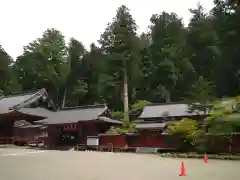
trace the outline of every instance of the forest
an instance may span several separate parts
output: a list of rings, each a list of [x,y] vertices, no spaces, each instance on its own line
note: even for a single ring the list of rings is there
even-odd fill
[[[97,44],[92,43],[89,51],[78,39],[71,38],[68,45],[65,41],[64,34],[59,30],[52,28],[47,29],[40,38],[34,40],[25,46],[22,54],[14,60],[0,45],[0,97],[36,89],[46,88],[50,96],[59,107],[98,104],[106,103],[112,111],[123,111],[125,95],[126,95],[130,109],[135,102],[178,102],[188,100],[202,102],[210,101],[212,98],[233,97],[238,95],[240,91],[240,42],[240,10],[239,1],[233,0],[215,0],[213,9],[207,13],[201,5],[196,5],[196,9],[190,9],[192,16],[188,26],[184,25],[181,18],[174,13],[161,12],[150,17],[148,32],[137,33],[138,27],[128,8],[124,5],[118,8],[115,16],[98,39]]]

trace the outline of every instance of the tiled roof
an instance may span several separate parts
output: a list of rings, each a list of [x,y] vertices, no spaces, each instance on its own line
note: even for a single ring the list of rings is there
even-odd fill
[[[36,124],[32,125],[29,125],[18,127],[22,129],[31,128],[38,128],[42,127],[42,125]]]
[[[51,124],[60,124],[75,123],[79,121],[86,121],[93,120],[97,120],[99,116],[100,116],[107,110],[107,106],[105,105],[92,105],[90,106],[86,106],[70,108],[65,108],[61,109],[58,111],[53,113],[47,118],[43,120],[37,121],[38,123]]]
[[[138,118],[140,119],[155,118],[162,118],[166,116],[169,117],[184,117],[196,115],[198,114],[194,112],[189,111],[189,107],[188,104],[184,103],[166,103],[164,104],[153,104],[147,105],[144,107],[142,112]],[[201,113],[198,113],[203,115],[203,112],[199,112]]]
[[[15,95],[3,97],[4,98],[0,99],[0,114],[3,114],[8,113],[12,111],[23,107],[27,107],[34,102],[35,102],[40,98],[46,93],[45,89],[42,89],[37,91],[21,94]]]
[[[23,114],[31,115],[33,116],[46,117],[44,118],[50,117],[53,113],[57,113],[56,112],[48,110],[48,109],[40,107],[36,107],[38,108],[21,108],[18,110],[17,111]]]
[[[106,122],[117,124],[122,124],[122,121],[117,120],[106,117],[102,116],[98,117],[98,119]]]
[[[136,129],[162,129],[168,124],[166,123],[138,123],[140,124],[136,124]]]

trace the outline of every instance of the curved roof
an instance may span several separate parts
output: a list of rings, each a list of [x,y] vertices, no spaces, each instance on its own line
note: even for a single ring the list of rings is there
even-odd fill
[[[38,108],[21,108],[18,110],[17,111],[17,112],[21,112],[20,113],[29,115],[42,117],[44,118],[45,116],[45,118],[49,117],[53,114],[56,113],[56,112],[48,110],[48,109],[40,107],[36,107]]]
[[[27,107],[31,104],[37,101],[38,99],[42,97],[46,94],[46,90],[45,89],[41,89],[41,90],[30,92],[22,94],[20,94],[9,96],[4,97],[1,99],[0,100],[0,114],[5,114],[13,111],[23,107]]]
[[[47,118],[43,120],[37,121],[38,123],[51,124],[60,124],[75,123],[79,121],[86,121],[93,120],[97,120],[99,116],[100,116],[107,110],[107,106],[105,105],[92,105],[90,106],[75,107],[63,108],[56,112],[54,112]]]
[[[109,118],[104,116],[100,116],[99,118],[98,116],[98,119],[106,122],[117,124],[122,124],[123,122],[119,120]]]

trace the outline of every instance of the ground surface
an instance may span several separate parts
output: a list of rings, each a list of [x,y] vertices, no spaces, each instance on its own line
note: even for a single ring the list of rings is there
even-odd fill
[[[175,180],[179,179],[194,180],[235,180],[239,179],[240,171],[239,172],[240,161],[229,161],[209,160],[209,164],[204,164],[202,160],[188,159],[184,159],[185,166],[187,171],[187,177],[179,177],[180,167],[182,160],[178,159],[162,158],[155,155],[131,154],[125,154],[105,152],[86,152],[64,151],[48,151],[30,150],[11,148],[0,148],[0,179],[3,180]]]

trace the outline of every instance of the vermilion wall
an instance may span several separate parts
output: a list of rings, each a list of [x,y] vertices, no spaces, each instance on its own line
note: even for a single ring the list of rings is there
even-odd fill
[[[14,143],[28,143],[29,141],[33,141],[38,140],[38,136],[42,134],[42,130],[39,128],[14,128],[14,132],[13,139]]]
[[[160,131],[143,131],[141,132],[140,133],[140,138],[139,143],[135,144],[138,146],[143,147],[162,148],[164,149],[171,148],[179,148],[180,144],[177,137],[173,137],[169,135],[165,135]]]
[[[115,148],[124,148],[127,144],[126,140],[125,135],[100,135],[99,138],[99,146],[108,146],[112,145]]]
[[[99,142],[100,146],[107,146],[110,144],[111,144],[116,148],[133,147],[146,147],[155,148],[172,149],[179,148],[181,144],[179,143],[181,142],[176,139],[178,138],[170,138],[173,139],[169,142],[166,141],[166,138],[169,138],[168,135],[164,135],[160,132],[156,132],[146,131],[147,132],[142,132],[139,134],[134,135],[134,134],[129,135],[125,134],[119,135],[100,135],[99,138]]]
[[[233,152],[240,152],[240,135],[234,135],[232,138],[232,147],[231,147]]]

